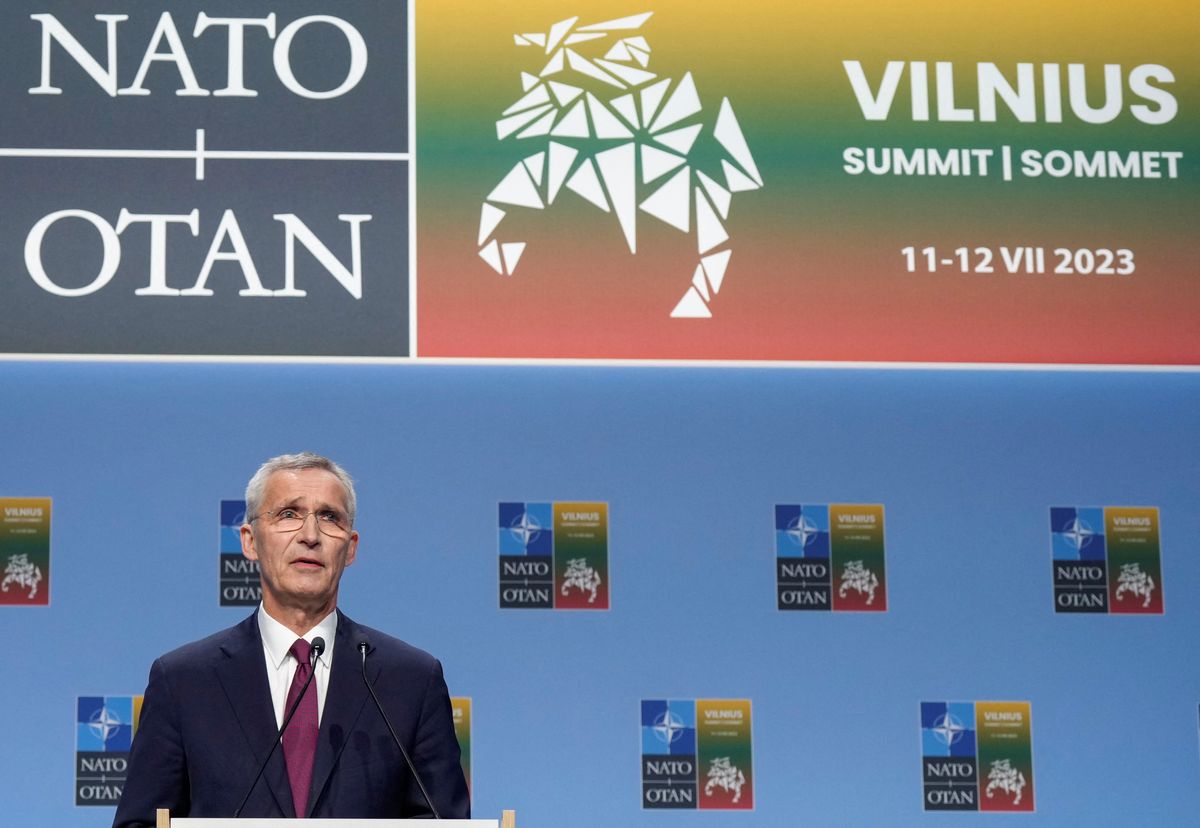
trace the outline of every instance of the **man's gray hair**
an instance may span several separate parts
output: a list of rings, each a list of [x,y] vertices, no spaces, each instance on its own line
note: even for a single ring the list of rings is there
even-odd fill
[[[301,452],[294,454],[285,454],[270,459],[263,463],[250,480],[245,491],[247,523],[258,515],[269,477],[277,471],[294,471],[306,469],[318,469],[330,472],[339,480],[344,490],[347,516],[353,526],[356,512],[356,496],[352,479],[348,473],[335,462],[325,457],[309,452]]]

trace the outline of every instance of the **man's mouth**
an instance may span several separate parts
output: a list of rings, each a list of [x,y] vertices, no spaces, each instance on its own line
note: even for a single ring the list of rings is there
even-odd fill
[[[311,569],[324,568],[324,564],[319,560],[311,558],[299,558],[292,561],[292,566],[304,569]]]

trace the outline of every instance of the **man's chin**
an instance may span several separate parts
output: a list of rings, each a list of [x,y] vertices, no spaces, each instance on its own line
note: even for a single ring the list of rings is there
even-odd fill
[[[329,584],[326,579],[299,577],[291,580],[281,589],[273,590],[275,601],[277,605],[307,610],[333,604],[336,594],[336,590],[331,590]],[[324,572],[318,569],[314,574]]]

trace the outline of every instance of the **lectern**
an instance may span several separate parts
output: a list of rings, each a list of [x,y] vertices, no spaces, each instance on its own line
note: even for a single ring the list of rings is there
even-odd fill
[[[276,818],[172,818],[167,809],[158,809],[156,813],[157,828],[305,828],[403,828],[430,828],[432,821],[424,819],[298,819]],[[500,820],[488,819],[445,820],[463,828],[515,828],[515,810],[504,810]]]

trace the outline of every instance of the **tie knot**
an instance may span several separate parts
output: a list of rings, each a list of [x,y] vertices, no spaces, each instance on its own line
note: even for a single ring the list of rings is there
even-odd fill
[[[305,666],[309,665],[311,650],[311,645],[304,638],[299,638],[292,646],[289,651],[297,661],[297,663]]]

